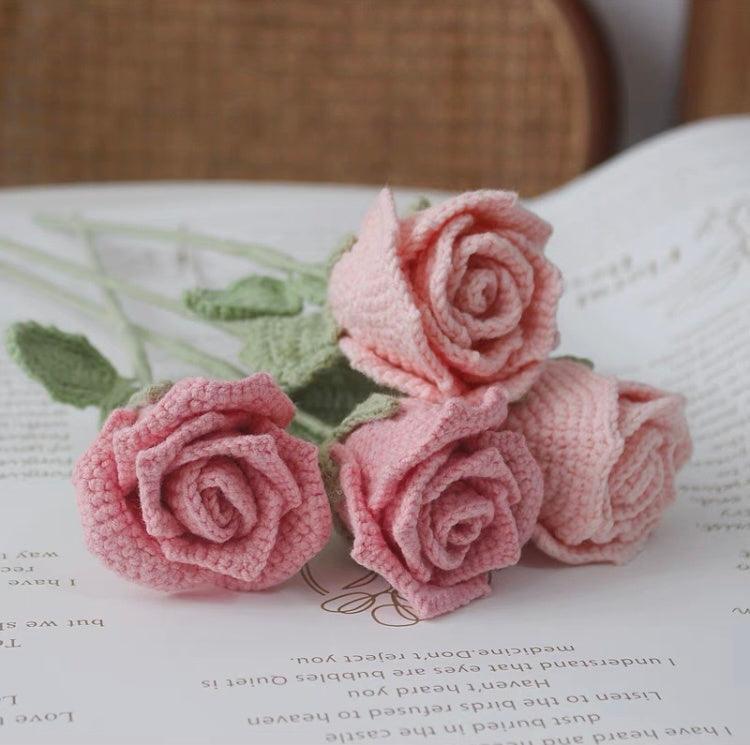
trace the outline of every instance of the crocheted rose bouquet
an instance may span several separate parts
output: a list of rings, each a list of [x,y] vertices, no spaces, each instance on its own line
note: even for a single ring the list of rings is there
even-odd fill
[[[10,355],[58,401],[100,408],[106,420],[96,440],[78,461],[73,474],[86,541],[91,551],[122,576],[156,589],[175,590],[211,584],[238,590],[262,590],[288,579],[326,545],[333,519],[350,541],[352,559],[382,576],[421,619],[443,614],[490,592],[490,572],[516,564],[527,541],[561,562],[625,562],[641,549],[675,494],[675,473],[690,457],[691,445],[681,396],[596,373],[583,359],[549,357],[557,343],[556,310],[562,287],[560,273],[543,253],[551,228],[506,191],[478,191],[398,216],[390,190],[383,190],[366,216],[357,237],[346,241],[327,264],[305,264],[269,248],[181,233],[182,240],[204,248],[242,253],[283,273],[284,277],[249,275],[223,289],[193,289],[180,304],[105,275],[96,245],[98,232],[115,232],[123,226],[42,217],[44,225],[83,235],[91,262],[90,269],[25,246],[25,254],[104,287],[107,309],[78,298],[77,307],[97,317],[113,316],[133,357],[135,376],[123,376],[84,338],[30,322],[13,325],[7,338]],[[118,293],[186,314],[242,340],[239,365],[215,357],[188,343],[133,324],[124,314]],[[213,376],[153,384],[145,345],[157,345]],[[66,301],[72,294],[14,267],[14,276]]]

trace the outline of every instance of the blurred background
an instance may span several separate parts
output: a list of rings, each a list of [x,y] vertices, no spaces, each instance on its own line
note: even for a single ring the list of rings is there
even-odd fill
[[[247,179],[341,182],[458,189],[504,186],[530,197],[564,183],[619,150],[681,122],[726,113],[750,111],[750,0],[98,0],[0,0],[0,185],[164,179]]]

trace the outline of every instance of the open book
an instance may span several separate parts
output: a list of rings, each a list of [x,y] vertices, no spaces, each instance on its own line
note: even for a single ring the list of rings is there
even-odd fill
[[[561,566],[529,548],[518,566],[494,574],[492,596],[437,620],[416,623],[382,583],[346,558],[343,544],[336,541],[300,575],[273,591],[251,594],[212,591],[166,596],[129,584],[109,572],[84,550],[69,470],[97,430],[97,415],[49,404],[42,389],[24,378],[2,353],[0,360],[0,743],[395,743],[557,745],[639,742],[745,744],[750,740],[750,350],[750,117],[707,122],[674,131],[638,147],[532,205],[556,227],[547,252],[567,276],[561,312],[562,351],[593,358],[598,368],[685,393],[695,445],[694,461],[681,473],[679,498],[638,558],[625,566]],[[25,190],[0,193],[0,234],[64,255],[82,257],[75,240],[40,229],[31,220],[36,213],[53,212],[169,227],[184,225],[219,235],[263,241],[310,259],[323,257],[345,231],[355,230],[376,189],[248,184],[170,184]],[[221,283],[248,270],[243,262],[133,237],[101,239],[110,271],[173,295],[197,283]],[[118,345],[104,326],[0,276],[0,322],[31,318],[85,334],[118,363]],[[197,335],[206,347],[232,356],[227,338],[136,303],[126,302],[134,319],[161,330]],[[186,367],[158,354],[154,360],[158,377],[185,375]],[[55,277],[76,292],[96,299],[96,287]],[[404,206],[414,194],[398,192]]]

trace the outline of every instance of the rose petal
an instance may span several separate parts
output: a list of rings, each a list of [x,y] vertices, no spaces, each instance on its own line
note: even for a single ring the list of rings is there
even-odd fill
[[[221,522],[227,520],[226,515],[236,515],[238,519],[235,534],[239,536],[247,535],[257,523],[257,507],[255,499],[253,485],[257,479],[249,477],[234,460],[220,457],[210,459],[200,473],[198,485],[201,491],[212,491],[218,495],[226,506],[222,511]],[[221,508],[218,504],[206,503],[212,515],[216,515]]]
[[[538,520],[563,544],[574,546],[588,539],[595,531],[608,529],[613,523],[607,485],[608,475],[624,448],[624,440],[617,426],[617,385],[616,380],[594,374],[584,366],[566,359],[547,362],[541,377],[523,400],[510,408],[506,427],[523,435],[531,452],[541,467],[546,491]]]
[[[113,437],[113,448],[118,467],[118,477],[124,492],[137,488],[141,511],[148,533],[155,538],[169,538],[178,536],[185,532],[184,528],[162,501],[162,482],[171,470],[189,461],[179,460],[187,444],[212,432],[229,432],[246,419],[245,415],[225,414],[218,412],[208,412],[184,423],[156,445],[136,452],[133,474],[129,475],[129,466],[130,456],[129,445],[132,441],[130,430],[122,430]],[[194,460],[202,456],[197,455],[189,460]]]
[[[488,445],[482,452],[490,449],[495,455],[494,477],[490,479],[477,479],[473,489],[483,492],[494,505],[493,521],[483,530],[480,536],[470,547],[460,565],[446,571],[436,570],[432,580],[439,585],[450,585],[487,571],[513,565],[519,560],[521,549],[529,538],[538,515],[543,493],[541,471],[528,450],[522,437],[514,433],[488,431],[474,438],[475,446]]]
[[[362,346],[350,337],[342,337],[339,342],[339,348],[349,361],[352,368],[371,378],[381,385],[400,391],[408,395],[436,403],[442,400],[446,395],[460,395],[466,391],[466,387],[458,381],[453,381],[441,389],[429,380],[406,369],[411,365],[406,361],[402,361],[400,366],[392,364],[389,360],[380,357],[373,351]]]
[[[488,442],[497,447],[501,454],[505,465],[512,477],[504,483],[507,493],[507,503],[510,505],[516,524],[520,546],[524,546],[530,539],[537,521],[543,501],[544,489],[542,472],[528,447],[526,439],[520,434],[506,430],[498,432],[490,431],[479,436],[478,445],[485,446]]]
[[[208,543],[195,536],[188,535],[165,539],[161,545],[167,558],[204,567],[220,574],[227,575],[246,582],[254,582],[263,570],[275,545],[281,519],[289,510],[299,507],[302,501],[300,488],[278,452],[274,437],[268,433],[262,435],[228,436],[203,442],[199,441],[185,448],[181,457],[187,462],[219,455],[231,457],[244,471],[246,478],[253,479],[253,493],[257,509],[258,520],[248,534],[219,545]]]
[[[560,541],[541,524],[537,524],[533,537],[534,543],[541,551],[562,562],[573,565],[577,565],[601,562],[620,564],[628,562],[642,550],[652,526],[644,526],[644,532],[640,539],[625,543],[617,539],[605,544],[596,544],[590,541],[585,541],[578,544],[567,544]]]
[[[529,293],[528,278],[514,280],[511,291],[507,286],[505,291],[511,304],[507,320],[502,314],[495,320],[465,320],[472,332],[466,331],[469,342],[460,343],[443,332],[430,316],[425,316],[424,321],[434,347],[456,368],[464,373],[468,380],[480,382],[493,380],[501,373],[512,380],[518,374],[523,373],[528,365],[538,366],[556,343],[556,305],[560,292],[559,273],[543,256],[523,249],[528,254],[527,265],[529,274],[533,277],[533,295],[524,306],[519,296],[519,291],[525,295]],[[474,339],[484,340],[481,345],[469,346]],[[517,248],[511,248],[511,252],[518,252]],[[510,263],[510,256],[504,260]],[[551,296],[555,302],[548,302]],[[523,239],[519,238],[522,247]]]
[[[421,582],[429,582],[432,574],[432,567],[422,554],[422,546],[418,529],[419,517],[426,500],[430,500],[429,485],[438,470],[449,460],[453,446],[449,444],[415,467],[403,484],[393,483],[393,499],[386,505],[378,521],[392,545],[397,546],[405,562],[416,579]],[[371,500],[371,509],[378,509],[376,500]],[[433,493],[432,499],[440,495]]]
[[[489,593],[490,589],[487,575],[476,577],[466,582],[445,588],[419,582],[411,575],[391,549],[364,501],[360,469],[355,464],[349,463],[342,466],[340,474],[341,485],[348,498],[342,506],[342,518],[351,525],[357,525],[352,550],[352,559],[384,577],[401,595],[422,619],[427,619],[455,609]]]
[[[257,511],[252,490],[241,470],[230,459],[208,458],[193,461],[170,474],[163,484],[164,500],[174,516],[183,527],[183,531],[215,543],[224,543],[239,533],[248,534],[257,521]]]
[[[495,507],[492,522],[484,528],[480,537],[469,546],[460,564],[450,568],[436,568],[433,578],[434,583],[441,586],[451,586],[468,580],[473,577],[480,576],[496,569],[500,569],[516,564],[520,558],[521,550],[516,522],[508,505],[501,503]]]
[[[324,488],[318,463],[318,451],[315,446],[292,436],[270,422],[266,422],[257,430],[273,436],[278,454],[285,463],[301,491],[301,500],[298,507],[287,512],[280,521],[275,543],[262,570],[252,582],[240,588],[255,590],[273,586],[297,573],[309,559],[316,555],[327,543],[331,535],[332,521],[328,498]],[[226,582],[219,577],[218,582]]]
[[[488,450],[466,455],[452,453],[453,445],[447,445],[441,450],[422,461],[406,481],[398,486],[398,498],[390,501],[382,516],[381,523],[386,535],[400,550],[409,568],[417,579],[424,582],[431,580],[433,565],[424,559],[429,557],[431,552],[438,554],[437,546],[425,546],[419,528],[419,520],[423,507],[428,503],[439,499],[450,486],[466,478],[493,478],[499,467],[497,451]],[[371,504],[376,504],[374,499]]]
[[[419,536],[423,552],[435,570],[453,570],[461,565],[472,545],[479,537],[482,531],[493,519],[495,512],[493,502],[475,490],[469,484],[460,482],[450,485],[433,504],[423,509],[419,523]],[[476,576],[477,572],[473,572],[471,576]]]
[[[132,410],[118,409],[111,414],[97,438],[76,463],[73,476],[85,539],[88,549],[97,556],[111,569],[133,581],[162,590],[183,590],[206,583],[210,578],[208,573],[197,567],[170,562],[164,556],[157,541],[147,534],[138,511],[131,509],[119,482],[113,447],[113,435],[132,424],[137,415]]]
[[[365,218],[355,245],[336,262],[329,279],[328,300],[330,308],[340,328],[346,330],[341,340],[354,340],[355,348],[342,343],[341,348],[345,355],[350,350],[359,352],[360,364],[369,362],[372,357],[379,360],[378,373],[388,370],[398,375],[402,371],[424,380],[441,390],[452,390],[455,386],[453,377],[430,348],[421,326],[420,314],[413,300],[411,289],[402,272],[401,259],[397,252],[398,224],[392,193],[384,188]]]
[[[457,321],[448,288],[450,279],[454,272],[454,245],[459,235],[472,226],[474,221],[470,215],[460,215],[448,223],[437,237],[430,251],[426,251],[421,254],[413,272],[413,279],[415,290],[415,301],[423,316],[428,315],[439,339],[443,336],[451,340],[454,344],[466,347],[470,346],[471,340],[464,326]],[[434,350],[435,345],[431,342]]]
[[[403,400],[399,414],[381,422],[377,430],[360,427],[347,438],[347,445],[361,457],[361,462],[366,463],[372,472],[368,501],[371,509],[377,512],[391,502],[395,493],[401,488],[402,480],[408,471],[427,460],[447,445],[497,427],[505,420],[507,403],[503,389],[497,386],[486,390],[478,401],[456,398],[434,406],[419,401]],[[400,423],[408,417],[408,429]]]
[[[487,524],[492,521],[494,514],[493,502],[474,488],[468,481],[458,482],[447,489],[434,503],[431,510],[424,512],[430,517],[435,539],[440,546],[453,545],[463,547],[473,543]],[[471,482],[476,481],[472,477]]]
[[[533,270],[521,252],[503,236],[491,232],[457,237],[458,230],[466,230],[467,215],[454,220],[456,226],[449,224],[436,243],[435,247],[415,269],[415,286],[419,297],[429,297],[429,304],[424,305],[423,314],[431,313],[437,335],[431,343],[439,346],[441,354],[464,363],[466,351],[472,349],[475,342],[505,337],[517,327],[532,297],[534,281]],[[478,271],[483,279],[482,287],[486,287],[488,274],[494,289],[490,298],[482,298],[482,315],[468,312],[460,306],[471,302],[467,294],[470,290],[469,285]]]
[[[478,223],[490,226],[502,226],[505,231],[526,236],[529,243],[541,249],[551,234],[551,226],[533,213],[519,205],[517,195],[512,192],[493,190],[479,190],[472,192],[467,192],[427,209],[419,211],[401,221],[400,232],[400,248],[403,259],[408,262],[424,251],[446,224],[458,215],[469,214]]]
[[[469,268],[465,273],[460,286],[453,297],[453,302],[457,311],[461,312],[466,326],[470,328],[470,323],[488,313],[498,303],[498,295],[504,295],[500,290],[503,280],[498,278],[498,274],[490,268],[479,265]]]
[[[421,253],[413,271],[415,298],[429,342],[434,351],[474,381],[490,381],[502,371],[507,374],[526,373],[529,362],[542,360],[555,343],[556,332],[554,319],[557,300],[560,294],[559,273],[541,254],[537,246],[530,245],[525,235],[509,229],[503,234],[494,233],[488,226],[487,232],[460,237],[477,221],[472,214],[460,213],[444,223],[432,246]],[[462,275],[469,251],[492,260],[501,287],[494,316],[478,319],[457,309],[453,302],[458,289],[455,277]],[[539,307],[530,307],[536,291]],[[545,345],[548,350],[539,356],[538,345]],[[474,342],[483,341],[482,347],[475,347]],[[535,270],[540,273],[537,287]],[[524,375],[524,386],[531,376]],[[552,316],[545,314],[551,308]]]
[[[269,419],[282,427],[286,427],[294,416],[294,405],[267,373],[258,373],[238,381],[224,381],[201,378],[186,378],[179,381],[155,404],[144,409],[132,426],[120,432],[116,440],[116,453],[119,477],[124,490],[129,491],[135,484],[135,466],[137,454],[162,442],[181,425],[208,413],[228,413],[252,415],[256,419]]]
[[[184,448],[175,462],[176,467],[194,460],[219,456],[230,457],[243,469],[246,478],[255,483],[257,479],[267,482],[280,494],[284,495],[283,512],[298,507],[302,500],[300,486],[296,481],[287,464],[277,451],[277,437],[267,432],[250,435],[223,435],[196,441]]]

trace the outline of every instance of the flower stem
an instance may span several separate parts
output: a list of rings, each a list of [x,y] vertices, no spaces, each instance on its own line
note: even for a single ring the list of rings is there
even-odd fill
[[[227,361],[209,354],[177,337],[163,335],[146,328],[138,327],[140,333],[142,333],[145,339],[177,358],[189,363],[215,377],[229,380],[246,377],[248,372]]]
[[[133,361],[134,372],[139,382],[144,386],[152,382],[153,378],[144,343],[143,337],[136,332],[131,322],[127,316],[117,295],[113,288],[103,283],[102,294],[110,311],[110,315],[115,325],[119,328],[122,339],[129,350]],[[101,258],[96,246],[94,234],[84,227],[80,227],[80,235],[95,274],[101,279],[108,277]]]
[[[247,373],[233,364],[202,351],[182,339],[169,337],[133,323],[133,330],[146,341],[164,350],[173,356],[197,367],[219,378],[229,379],[245,377]],[[6,278],[15,280],[35,289],[41,293],[61,302],[66,303],[94,319],[99,320],[106,316],[106,309],[98,304],[54,284],[42,278],[0,260],[0,275]]]
[[[326,269],[321,265],[302,262],[287,254],[266,245],[219,238],[202,233],[183,229],[178,230],[101,220],[86,220],[82,224],[94,233],[116,235],[127,237],[166,241],[171,243],[180,242],[199,248],[229,255],[244,257],[262,266],[292,273],[296,273],[326,280]],[[76,222],[63,216],[40,214],[34,218],[36,224],[48,229],[66,233],[74,233],[76,229]]]
[[[112,291],[118,291],[134,299],[170,312],[175,313],[190,320],[197,320],[218,328],[234,336],[244,336],[242,330],[227,323],[214,323],[194,314],[176,300],[142,288],[129,282],[98,272],[76,263],[56,256],[29,245],[16,242],[0,236],[0,249],[14,254],[20,257],[33,259],[40,264],[48,266],[80,280],[91,282]],[[81,227],[82,232],[92,235],[86,227]]]
[[[132,323],[132,330],[142,339],[165,351],[174,357],[194,366],[218,378],[233,379],[246,377],[247,372],[227,361],[209,354],[181,339],[167,336]],[[0,277],[17,281],[55,300],[69,305],[96,320],[101,320],[106,314],[105,308],[98,304],[36,275],[0,260]],[[294,418],[304,427],[322,440],[329,439],[333,429],[316,417],[298,408]]]

